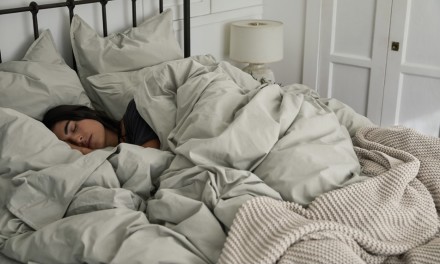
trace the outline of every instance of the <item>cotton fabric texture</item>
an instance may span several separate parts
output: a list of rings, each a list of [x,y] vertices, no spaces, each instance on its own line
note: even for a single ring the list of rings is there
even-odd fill
[[[102,104],[92,89],[90,89],[86,81],[87,77],[102,73],[132,71],[145,67],[154,65],[166,61],[183,58],[183,53],[175,36],[171,10],[165,10],[164,12],[148,19],[137,27],[130,28],[123,32],[110,34],[106,37],[102,37],[79,16],[75,15],[72,21],[70,33],[73,51],[75,57],[80,78],[89,96],[94,104],[102,111]]]
[[[174,65],[180,65],[182,60],[189,60],[187,59],[180,59],[172,61],[165,62],[152,66],[133,71],[121,72],[103,73],[88,77],[87,79],[89,87],[98,98],[101,110],[103,111],[109,116],[116,120],[120,120],[125,112],[127,106],[130,100],[132,100],[136,91],[142,87],[145,79],[151,77],[152,74],[159,73],[158,70],[167,67],[174,67]],[[204,65],[211,65],[217,63],[214,57],[210,55],[197,55],[189,58]],[[160,78],[157,78],[161,82],[166,82]],[[185,69],[177,69],[180,71],[185,71]],[[162,77],[167,79],[167,76]]]
[[[71,69],[57,51],[50,30],[45,30],[40,35],[38,39],[34,41],[21,61],[11,61],[0,64],[0,107],[10,108],[14,109],[31,117],[41,120],[46,112],[50,109],[58,105],[65,104],[78,104],[92,107],[91,102],[87,96],[75,71]]]

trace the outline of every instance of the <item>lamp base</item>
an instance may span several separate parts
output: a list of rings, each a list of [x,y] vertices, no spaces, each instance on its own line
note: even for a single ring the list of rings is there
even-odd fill
[[[264,64],[254,64],[252,63],[242,69],[245,72],[250,74],[251,76],[262,84],[269,83],[274,83],[275,81],[274,74],[272,70]]]

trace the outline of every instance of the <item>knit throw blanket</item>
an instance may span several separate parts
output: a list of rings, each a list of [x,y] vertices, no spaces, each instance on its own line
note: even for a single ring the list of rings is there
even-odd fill
[[[246,202],[238,212],[229,233],[219,261],[220,264],[233,263],[355,263],[440,263],[440,142],[438,138],[424,136],[408,128],[394,127],[390,128],[363,128],[359,130],[353,140],[358,157],[363,169],[363,173],[372,176],[368,180],[326,193],[317,198],[306,208],[292,202],[280,201],[265,197],[257,197]]]

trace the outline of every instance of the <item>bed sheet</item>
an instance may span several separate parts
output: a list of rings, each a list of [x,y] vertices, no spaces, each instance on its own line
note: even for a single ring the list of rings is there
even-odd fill
[[[5,264],[20,264],[20,262],[18,262],[9,258],[5,256],[1,253],[0,254],[0,263]]]
[[[140,114],[156,131],[162,143],[162,149],[158,150],[123,144],[113,149],[101,150],[44,168],[0,177],[1,198],[0,227],[0,251],[8,257],[22,262],[51,263],[217,263],[237,212],[248,201],[256,197],[269,197],[277,201],[289,201],[304,209],[322,195],[369,181],[370,177],[363,172],[351,138],[359,128],[374,125],[340,102],[321,98],[314,91],[303,85],[262,85],[227,62],[217,62],[206,65],[190,58],[164,63],[129,73],[135,86],[134,97]]]
[[[224,242],[224,236],[218,224],[202,204],[192,205],[199,210],[192,215],[194,222],[199,218],[209,230],[193,242],[172,228],[150,222],[145,213],[146,203],[153,188],[152,179],[158,176],[168,165],[172,157],[171,153],[123,144],[114,149],[94,151],[91,155],[83,156],[71,163],[61,164],[37,171],[27,171],[10,179],[0,178],[2,191],[2,205],[0,217],[2,254],[24,263],[142,263],[147,260],[176,263],[210,263],[209,255],[197,248],[197,243],[214,245]],[[182,232],[195,233],[194,227],[185,223],[186,218],[174,222],[174,227]]]

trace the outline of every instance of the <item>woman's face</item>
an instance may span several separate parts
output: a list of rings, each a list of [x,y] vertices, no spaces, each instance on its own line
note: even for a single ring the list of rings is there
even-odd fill
[[[84,119],[79,121],[67,120],[60,121],[55,124],[52,128],[52,130],[59,139],[64,141],[78,146],[87,148],[92,149],[98,149],[107,147],[106,142],[106,138],[105,127],[99,122],[95,120],[91,119]]]

